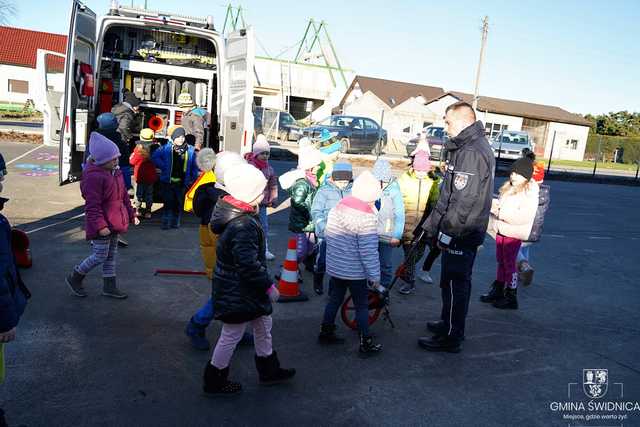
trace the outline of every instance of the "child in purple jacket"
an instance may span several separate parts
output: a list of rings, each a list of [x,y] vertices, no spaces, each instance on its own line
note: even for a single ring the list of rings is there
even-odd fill
[[[118,235],[127,231],[129,223],[139,224],[139,219],[135,216],[124,181],[122,173],[118,167],[118,161],[120,154],[118,147],[110,140],[97,132],[92,132],[90,138],[90,155],[86,166],[84,170],[80,187],[85,204],[86,239],[92,241],[92,254],[75,267],[71,275],[66,278],[66,282],[73,294],[79,297],[86,297],[87,295],[82,283],[86,275],[97,266],[102,264],[104,282],[102,295],[120,299],[128,298],[126,294],[118,289],[116,283],[116,258],[118,243]]]

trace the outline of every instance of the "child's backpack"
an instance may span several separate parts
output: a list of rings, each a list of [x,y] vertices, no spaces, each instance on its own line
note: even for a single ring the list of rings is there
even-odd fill
[[[550,201],[550,186],[541,183],[539,191],[539,200],[532,228],[527,242],[537,242],[540,240],[543,230],[543,226],[546,213],[549,207]]]

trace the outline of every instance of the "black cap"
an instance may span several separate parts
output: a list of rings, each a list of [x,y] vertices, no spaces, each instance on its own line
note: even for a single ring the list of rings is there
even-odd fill
[[[532,179],[533,171],[533,163],[530,158],[521,158],[514,162],[511,168],[511,172],[514,173],[514,172],[522,176],[528,180]]]
[[[124,102],[126,102],[132,106],[133,107],[138,107],[140,103],[140,99],[136,97],[134,93],[130,91],[124,95]]]

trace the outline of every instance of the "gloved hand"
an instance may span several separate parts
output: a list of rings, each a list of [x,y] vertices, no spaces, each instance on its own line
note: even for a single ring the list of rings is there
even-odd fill
[[[277,302],[280,296],[280,292],[279,291],[276,287],[274,283],[267,291],[267,293],[272,303],[273,302]]]
[[[383,305],[386,305],[389,301],[389,293],[388,289],[383,286],[378,282],[372,282],[371,285],[371,289],[377,293]]]

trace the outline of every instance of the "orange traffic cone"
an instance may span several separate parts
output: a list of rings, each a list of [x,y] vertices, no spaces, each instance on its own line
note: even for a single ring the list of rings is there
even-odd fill
[[[288,302],[307,301],[309,298],[300,290],[298,282],[298,267],[296,250],[297,248],[296,237],[294,236],[289,239],[287,252],[278,286],[280,294],[279,302]]]

